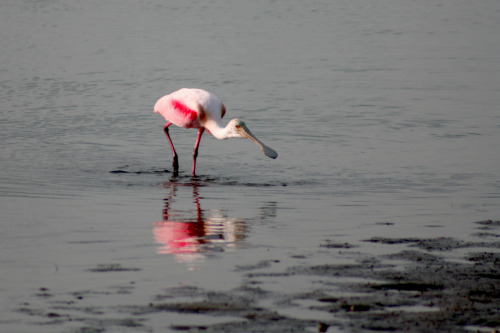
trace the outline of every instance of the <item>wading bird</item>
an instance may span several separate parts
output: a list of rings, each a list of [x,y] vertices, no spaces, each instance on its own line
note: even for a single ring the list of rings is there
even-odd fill
[[[197,128],[198,132],[194,147],[193,153],[192,174],[195,175],[196,164],[196,160],[201,137],[205,130],[218,139],[223,139],[238,137],[250,139],[258,145],[265,155],[273,159],[278,156],[277,152],[265,145],[254,136],[242,120],[237,119],[233,119],[224,127],[222,123],[222,119],[226,112],[226,108],[218,98],[209,92],[199,89],[190,89],[184,88],[165,96],[161,97],[156,103],[154,107],[154,112],[163,116],[167,122],[163,128],[170,145],[173,156],[173,169],[174,173],[178,173],[178,157],[169,134],[169,126],[173,124],[185,128]]]

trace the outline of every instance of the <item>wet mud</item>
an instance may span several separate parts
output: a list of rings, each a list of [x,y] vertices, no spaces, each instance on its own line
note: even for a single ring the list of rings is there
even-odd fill
[[[308,264],[307,255],[295,257],[301,264],[283,266],[280,259],[261,260],[252,264],[233,267],[241,276],[241,283],[238,287],[222,291],[207,290],[196,286],[187,285],[164,289],[156,293],[148,302],[123,304],[117,302],[106,305],[96,305],[101,300],[123,294],[134,295],[136,282],[113,286],[105,290],[85,290],[63,293],[42,287],[31,295],[31,299],[17,306],[13,311],[26,316],[26,322],[48,331],[61,332],[151,332],[159,330],[151,325],[151,317],[160,314],[181,314],[190,320],[173,320],[161,327],[163,331],[210,332],[496,332],[500,327],[500,221],[476,221],[479,241],[474,242],[448,238],[423,239],[419,238],[387,238],[377,237],[361,240],[358,245],[325,240],[317,249],[329,252],[335,258],[345,256],[353,260],[352,264]],[[124,267],[118,264],[102,264],[86,270],[96,274],[122,274],[140,271],[137,267]],[[362,244],[382,244],[389,247],[396,247],[397,251],[376,256],[357,251]],[[268,287],[284,284],[293,279],[313,281],[306,290],[301,289]],[[456,250],[465,250],[462,258],[449,256]],[[95,299],[93,305],[83,302],[88,299]]]

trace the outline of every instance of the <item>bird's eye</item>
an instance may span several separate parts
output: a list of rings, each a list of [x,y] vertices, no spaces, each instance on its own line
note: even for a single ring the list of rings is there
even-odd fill
[[[236,128],[240,128],[240,125],[235,125]]]

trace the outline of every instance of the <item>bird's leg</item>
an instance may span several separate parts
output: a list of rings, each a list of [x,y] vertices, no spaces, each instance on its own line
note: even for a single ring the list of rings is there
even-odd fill
[[[164,131],[166,136],[168,140],[172,151],[173,157],[173,165],[172,163],[173,171],[176,175],[178,172],[179,165],[178,164],[178,156],[176,152],[172,141],[169,135],[168,127],[173,124],[171,123],[173,122],[169,122],[164,125]]]
[[[192,175],[195,175],[196,163],[196,159],[198,155],[198,148],[200,143],[201,137],[205,130],[204,128],[200,128],[198,132],[194,148],[193,153],[193,158],[192,171]]]

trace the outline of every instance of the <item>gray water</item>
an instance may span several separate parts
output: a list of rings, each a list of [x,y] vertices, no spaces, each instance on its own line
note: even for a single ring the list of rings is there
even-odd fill
[[[286,267],[302,257],[316,263],[333,262],[317,249],[326,240],[360,245],[359,251],[385,251],[361,241],[376,236],[455,237],[465,239],[472,237],[474,221],[500,218],[500,2],[494,0],[276,1],[108,1],[8,0],[0,2],[0,140],[1,144],[0,193],[0,291],[2,308],[0,322],[8,331],[38,331],[35,319],[16,310],[43,287],[61,295],[85,289],[101,290],[132,281],[136,289],[124,299],[99,298],[100,306],[147,301],[163,288],[187,284],[203,288],[229,289],[239,285],[242,276],[235,267],[271,258]],[[163,119],[151,110],[157,98],[183,87],[205,88],[219,97],[228,108],[227,118],[243,118],[254,134],[280,154],[276,160],[267,159],[250,140],[217,140],[206,134],[202,139],[197,165],[198,179],[190,178],[191,151],[197,132],[173,127],[170,131],[180,157],[180,176],[170,174],[171,152],[162,131]],[[96,268],[111,264],[133,269],[122,274],[94,274]],[[299,290],[313,288],[309,281],[288,281],[280,287]],[[47,331],[69,331],[63,324]],[[148,325],[166,327],[169,321]]]

